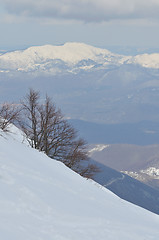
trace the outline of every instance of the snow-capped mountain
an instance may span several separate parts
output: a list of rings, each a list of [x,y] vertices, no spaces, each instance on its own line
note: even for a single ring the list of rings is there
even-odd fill
[[[129,64],[137,64],[142,66],[143,67],[148,68],[159,69],[159,53],[155,53],[153,54],[147,54],[137,55],[133,57],[132,57],[126,62]]]
[[[67,43],[62,46],[56,46],[48,45],[35,47],[31,47],[25,50],[21,51],[17,51],[6,53],[0,56],[0,71],[6,71],[4,70],[15,71],[40,71],[48,73],[56,73],[62,70],[62,66],[66,68],[68,72],[69,71],[79,69],[89,70],[97,65],[101,67],[107,67],[107,65],[112,64],[118,65],[123,63],[127,58],[127,57],[122,56],[112,53],[107,50],[93,47],[82,43]]]
[[[110,239],[135,240],[142,240],[146,239],[156,240],[159,235],[158,224],[159,226],[159,216],[120,199],[111,192],[100,186],[81,177],[67,168],[62,163],[49,159],[45,154],[41,153],[21,142],[23,139],[18,130],[13,127],[10,129],[13,133],[6,133],[0,132],[0,188],[1,192],[0,201],[0,226],[1,238],[4,240],[17,240],[21,239],[26,240],[33,240],[37,239],[42,240],[82,240]]]
[[[0,55],[0,72],[11,71],[34,72],[40,72],[52,74],[56,74],[63,71],[76,73],[77,71],[82,70],[88,71],[95,69],[104,69],[110,67],[111,65],[118,66],[125,64],[138,64],[144,67],[151,68],[159,68],[159,54],[148,54],[138,55],[134,57],[130,56],[126,56],[114,54],[107,50],[94,47],[81,43],[67,43],[61,46],[56,46],[48,45],[31,47],[25,50],[11,52]]]

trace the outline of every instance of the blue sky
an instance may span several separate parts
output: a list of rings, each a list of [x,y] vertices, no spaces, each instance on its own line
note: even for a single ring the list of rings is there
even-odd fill
[[[15,49],[35,45],[53,44],[56,45],[62,44],[69,41],[83,42],[97,47],[118,46],[129,46],[159,48],[159,0],[97,0],[26,0],[0,0],[0,26],[1,32],[0,45],[0,49]]]

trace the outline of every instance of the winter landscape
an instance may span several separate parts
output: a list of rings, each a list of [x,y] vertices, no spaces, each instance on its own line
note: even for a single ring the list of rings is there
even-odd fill
[[[159,236],[159,83],[159,35],[158,31],[159,19],[159,1],[140,0],[124,1],[120,0],[104,1],[86,0],[82,1],[30,0],[0,0],[0,27],[1,31],[0,46],[0,188],[1,192],[0,201],[0,240],[98,240],[157,240]]]

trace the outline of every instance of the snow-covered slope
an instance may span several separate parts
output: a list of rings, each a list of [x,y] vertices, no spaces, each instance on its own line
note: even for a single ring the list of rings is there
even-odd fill
[[[154,240],[158,239],[159,233],[159,216],[156,215],[122,200],[107,190],[81,177],[67,168],[61,163],[50,159],[45,155],[31,148],[22,142],[21,134],[16,130],[12,128],[15,133],[11,134],[7,134],[1,133],[0,140],[0,189],[1,193],[0,198],[0,235],[2,240],[17,240],[21,239],[26,240],[82,240],[80,239],[89,240],[115,240],[119,239],[126,240]]]

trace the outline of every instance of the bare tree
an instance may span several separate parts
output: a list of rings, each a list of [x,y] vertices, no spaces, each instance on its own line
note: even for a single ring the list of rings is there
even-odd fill
[[[14,124],[19,120],[20,108],[15,104],[3,103],[2,105],[1,103],[0,110],[0,129],[2,129],[4,131],[9,131],[9,126],[12,122]]]
[[[38,148],[38,136],[40,133],[40,117],[38,109],[39,107],[39,99],[40,97],[39,92],[36,92],[31,89],[30,90],[30,91],[26,96],[24,100],[23,102],[22,100],[22,112],[20,126],[27,137],[27,139],[30,145],[35,148]]]
[[[32,89],[31,88],[29,92],[22,103],[23,120],[21,122],[21,127],[27,137],[28,141],[31,146],[44,152],[50,157],[57,160],[62,161],[66,165],[75,171],[83,176],[88,177],[92,177],[95,172],[97,171],[97,167],[85,163],[89,160],[87,153],[87,150],[85,140],[77,138],[77,133],[71,125],[64,118],[60,110],[56,108],[55,104],[51,100],[47,95],[43,103],[40,102],[40,94]]]

